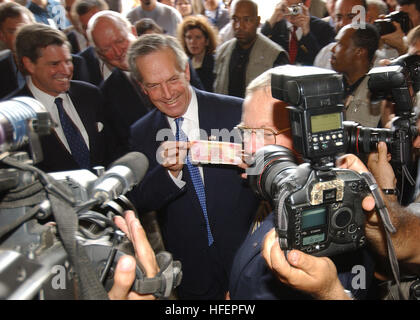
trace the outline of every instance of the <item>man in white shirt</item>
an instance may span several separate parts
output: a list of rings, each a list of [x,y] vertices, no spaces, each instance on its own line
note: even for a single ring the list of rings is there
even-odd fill
[[[141,184],[133,190],[131,198],[140,213],[156,210],[166,248],[172,253],[174,258],[181,260],[183,271],[183,280],[177,291],[179,299],[224,299],[228,284],[228,279],[234,254],[248,231],[257,208],[257,202],[249,188],[243,185],[238,170],[232,166],[211,165],[200,168],[190,162],[186,157],[191,141],[198,138],[207,140],[210,136],[219,139],[223,132],[232,133],[233,127],[240,122],[242,99],[201,91],[191,86],[188,58],[177,40],[166,35],[151,34],[141,36],[131,46],[128,54],[130,69],[142,88],[157,108],[133,124],[131,128],[131,146],[133,150],[143,152],[149,158],[149,169]]]
[[[115,155],[121,156],[129,151],[128,143],[129,139],[129,131],[130,125],[143,116],[153,107],[146,95],[143,93],[136,81],[134,81],[128,69],[127,55],[127,51],[130,45],[137,37],[136,29],[129,22],[126,18],[119,13],[109,10],[105,10],[97,13],[91,18],[88,24],[87,34],[90,42],[94,47],[97,54],[105,63],[112,72],[104,73],[105,80],[101,83],[100,88],[104,96],[106,103],[106,111],[105,115],[112,130],[116,144]]]
[[[37,166],[47,172],[77,169],[91,169],[96,165],[106,165],[108,162],[105,145],[105,137],[104,122],[102,118],[103,108],[103,99],[97,87],[83,82],[72,81],[73,71],[72,58],[70,52],[70,46],[63,32],[42,24],[34,24],[22,27],[18,32],[16,39],[16,50],[17,60],[27,76],[27,84],[21,89],[11,94],[11,96],[31,96],[41,102],[49,112],[53,120],[57,125],[52,134],[41,138],[41,144],[45,158]]]

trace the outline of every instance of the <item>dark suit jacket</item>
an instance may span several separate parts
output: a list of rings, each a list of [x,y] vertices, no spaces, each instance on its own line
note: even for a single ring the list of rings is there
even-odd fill
[[[77,37],[74,31],[69,31],[71,32],[66,33],[66,36],[71,45],[72,49],[72,51],[71,49],[72,54],[77,54],[80,52],[80,48],[79,43],[77,39]]]
[[[214,62],[215,62],[213,54],[206,54],[203,60],[202,65],[200,68],[196,69],[195,70],[198,75],[201,82],[204,88],[201,90],[205,90],[209,92],[213,92],[213,84],[215,76],[214,71]]]
[[[240,178],[240,171],[234,166],[203,166],[204,181],[206,193],[208,217],[213,236],[215,241],[212,246],[208,247],[207,233],[204,218],[187,167],[183,167],[183,179],[187,185],[180,190],[171,179],[167,170],[156,161],[156,152],[162,141],[157,141],[157,133],[162,129],[170,130],[166,116],[156,109],[137,121],[131,128],[131,144],[134,150],[142,152],[147,156],[150,162],[148,171],[144,179],[132,193],[131,198],[140,212],[157,210],[166,249],[182,262],[183,279],[177,293],[181,299],[223,299],[227,290],[228,276],[234,254],[247,233],[257,207],[257,201],[244,180]],[[195,90],[197,96],[200,127],[210,137],[212,129],[223,129],[232,130],[233,126],[240,122],[242,99]],[[174,139],[171,133],[167,138]]]
[[[274,226],[274,214],[270,213],[264,220],[259,227],[253,233],[249,233],[236,255],[234,260],[230,278],[229,292],[232,300],[294,300],[309,299],[310,296],[297,291],[281,283],[269,268],[261,254],[262,246],[265,236]],[[358,299],[366,299],[369,287],[373,279],[374,265],[373,259],[365,249],[359,249],[359,250],[331,257],[337,268],[339,278],[344,288],[352,292],[353,296]],[[357,265],[365,267],[365,289],[357,288],[352,285],[353,278],[359,275],[358,273],[352,273],[352,268]]]
[[[90,45],[89,47],[79,53],[78,55],[84,59],[86,63],[86,69],[89,76],[88,82],[98,86],[103,82],[103,77],[102,73],[100,69],[100,64],[95,52],[94,48]]]
[[[18,70],[11,51],[7,49],[0,52],[0,100],[6,96],[18,88],[19,88],[18,81]]]
[[[89,137],[89,145],[91,166],[101,165],[108,166],[106,150],[106,125],[102,118],[103,110],[103,98],[98,88],[90,84],[78,81],[72,81],[71,86],[68,92],[73,104],[76,109]],[[47,172],[72,170],[81,169],[54,132],[50,134],[40,137],[44,160],[36,165],[40,169]],[[26,85],[21,89],[13,92],[8,98],[20,96],[28,96],[33,97],[33,95]],[[98,126],[99,121],[104,125],[104,129],[99,133]]]
[[[335,35],[334,29],[326,22],[316,17],[310,16],[310,32],[299,40],[298,45],[298,50],[295,63],[305,65],[313,65],[314,60],[319,51],[327,44],[334,41]],[[273,29],[267,21],[261,29],[261,32],[275,42],[282,46],[285,50],[289,51],[289,32],[287,28],[287,24],[285,18],[275,24]]]
[[[105,100],[105,117],[112,133],[112,141],[110,141],[114,146],[114,153],[113,158],[116,159],[129,151],[129,146],[130,126],[136,121],[142,117],[150,110],[154,108],[148,97],[143,93],[138,85],[130,81],[124,72],[119,69],[115,68],[110,76],[104,81],[100,87]]]
[[[17,74],[18,70],[12,52],[9,50],[4,50],[0,52],[0,99],[5,97],[14,91],[23,87],[19,86]],[[73,75],[73,80],[87,81],[89,78],[87,71],[86,64],[83,58],[72,54],[74,68]]]

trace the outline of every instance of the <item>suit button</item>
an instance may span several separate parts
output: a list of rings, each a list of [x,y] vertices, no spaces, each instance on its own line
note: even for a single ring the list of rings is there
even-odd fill
[[[255,248],[258,246],[258,242],[254,242],[253,245],[254,249]]]

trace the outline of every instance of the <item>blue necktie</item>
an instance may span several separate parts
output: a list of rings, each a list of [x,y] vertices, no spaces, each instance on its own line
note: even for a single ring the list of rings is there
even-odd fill
[[[56,98],[55,103],[57,107],[62,128],[65,136],[70,148],[72,156],[82,169],[90,169],[90,154],[86,144],[80,132],[63,108],[62,98]]]
[[[198,167],[193,165],[190,160],[188,154],[186,158],[186,164],[191,177],[195,191],[199,200],[199,202],[203,212],[207,230],[208,241],[208,245],[211,246],[214,241],[211,231],[209,223],[206,205],[206,198],[204,186]],[[183,130],[181,129],[183,120],[182,116],[179,118],[175,119],[176,127],[176,141],[188,141],[187,137]]]

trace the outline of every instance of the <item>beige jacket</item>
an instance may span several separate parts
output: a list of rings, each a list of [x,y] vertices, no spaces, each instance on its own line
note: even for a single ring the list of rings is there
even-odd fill
[[[345,115],[346,119],[344,120],[354,121],[365,127],[377,127],[381,117],[381,101],[375,102],[370,102],[370,92],[368,88],[368,84],[369,76],[366,76],[357,88],[347,99],[345,103],[346,111]]]
[[[273,67],[274,62],[277,58],[281,51],[285,51],[281,46],[275,43],[265,36],[257,32],[257,39],[252,48],[250,54],[246,72],[246,86],[255,78],[265,71]],[[236,45],[236,39],[232,39],[220,46],[216,53],[215,60],[215,71],[216,77],[214,83],[214,92],[224,94],[228,94],[229,76],[229,64],[232,53]]]

